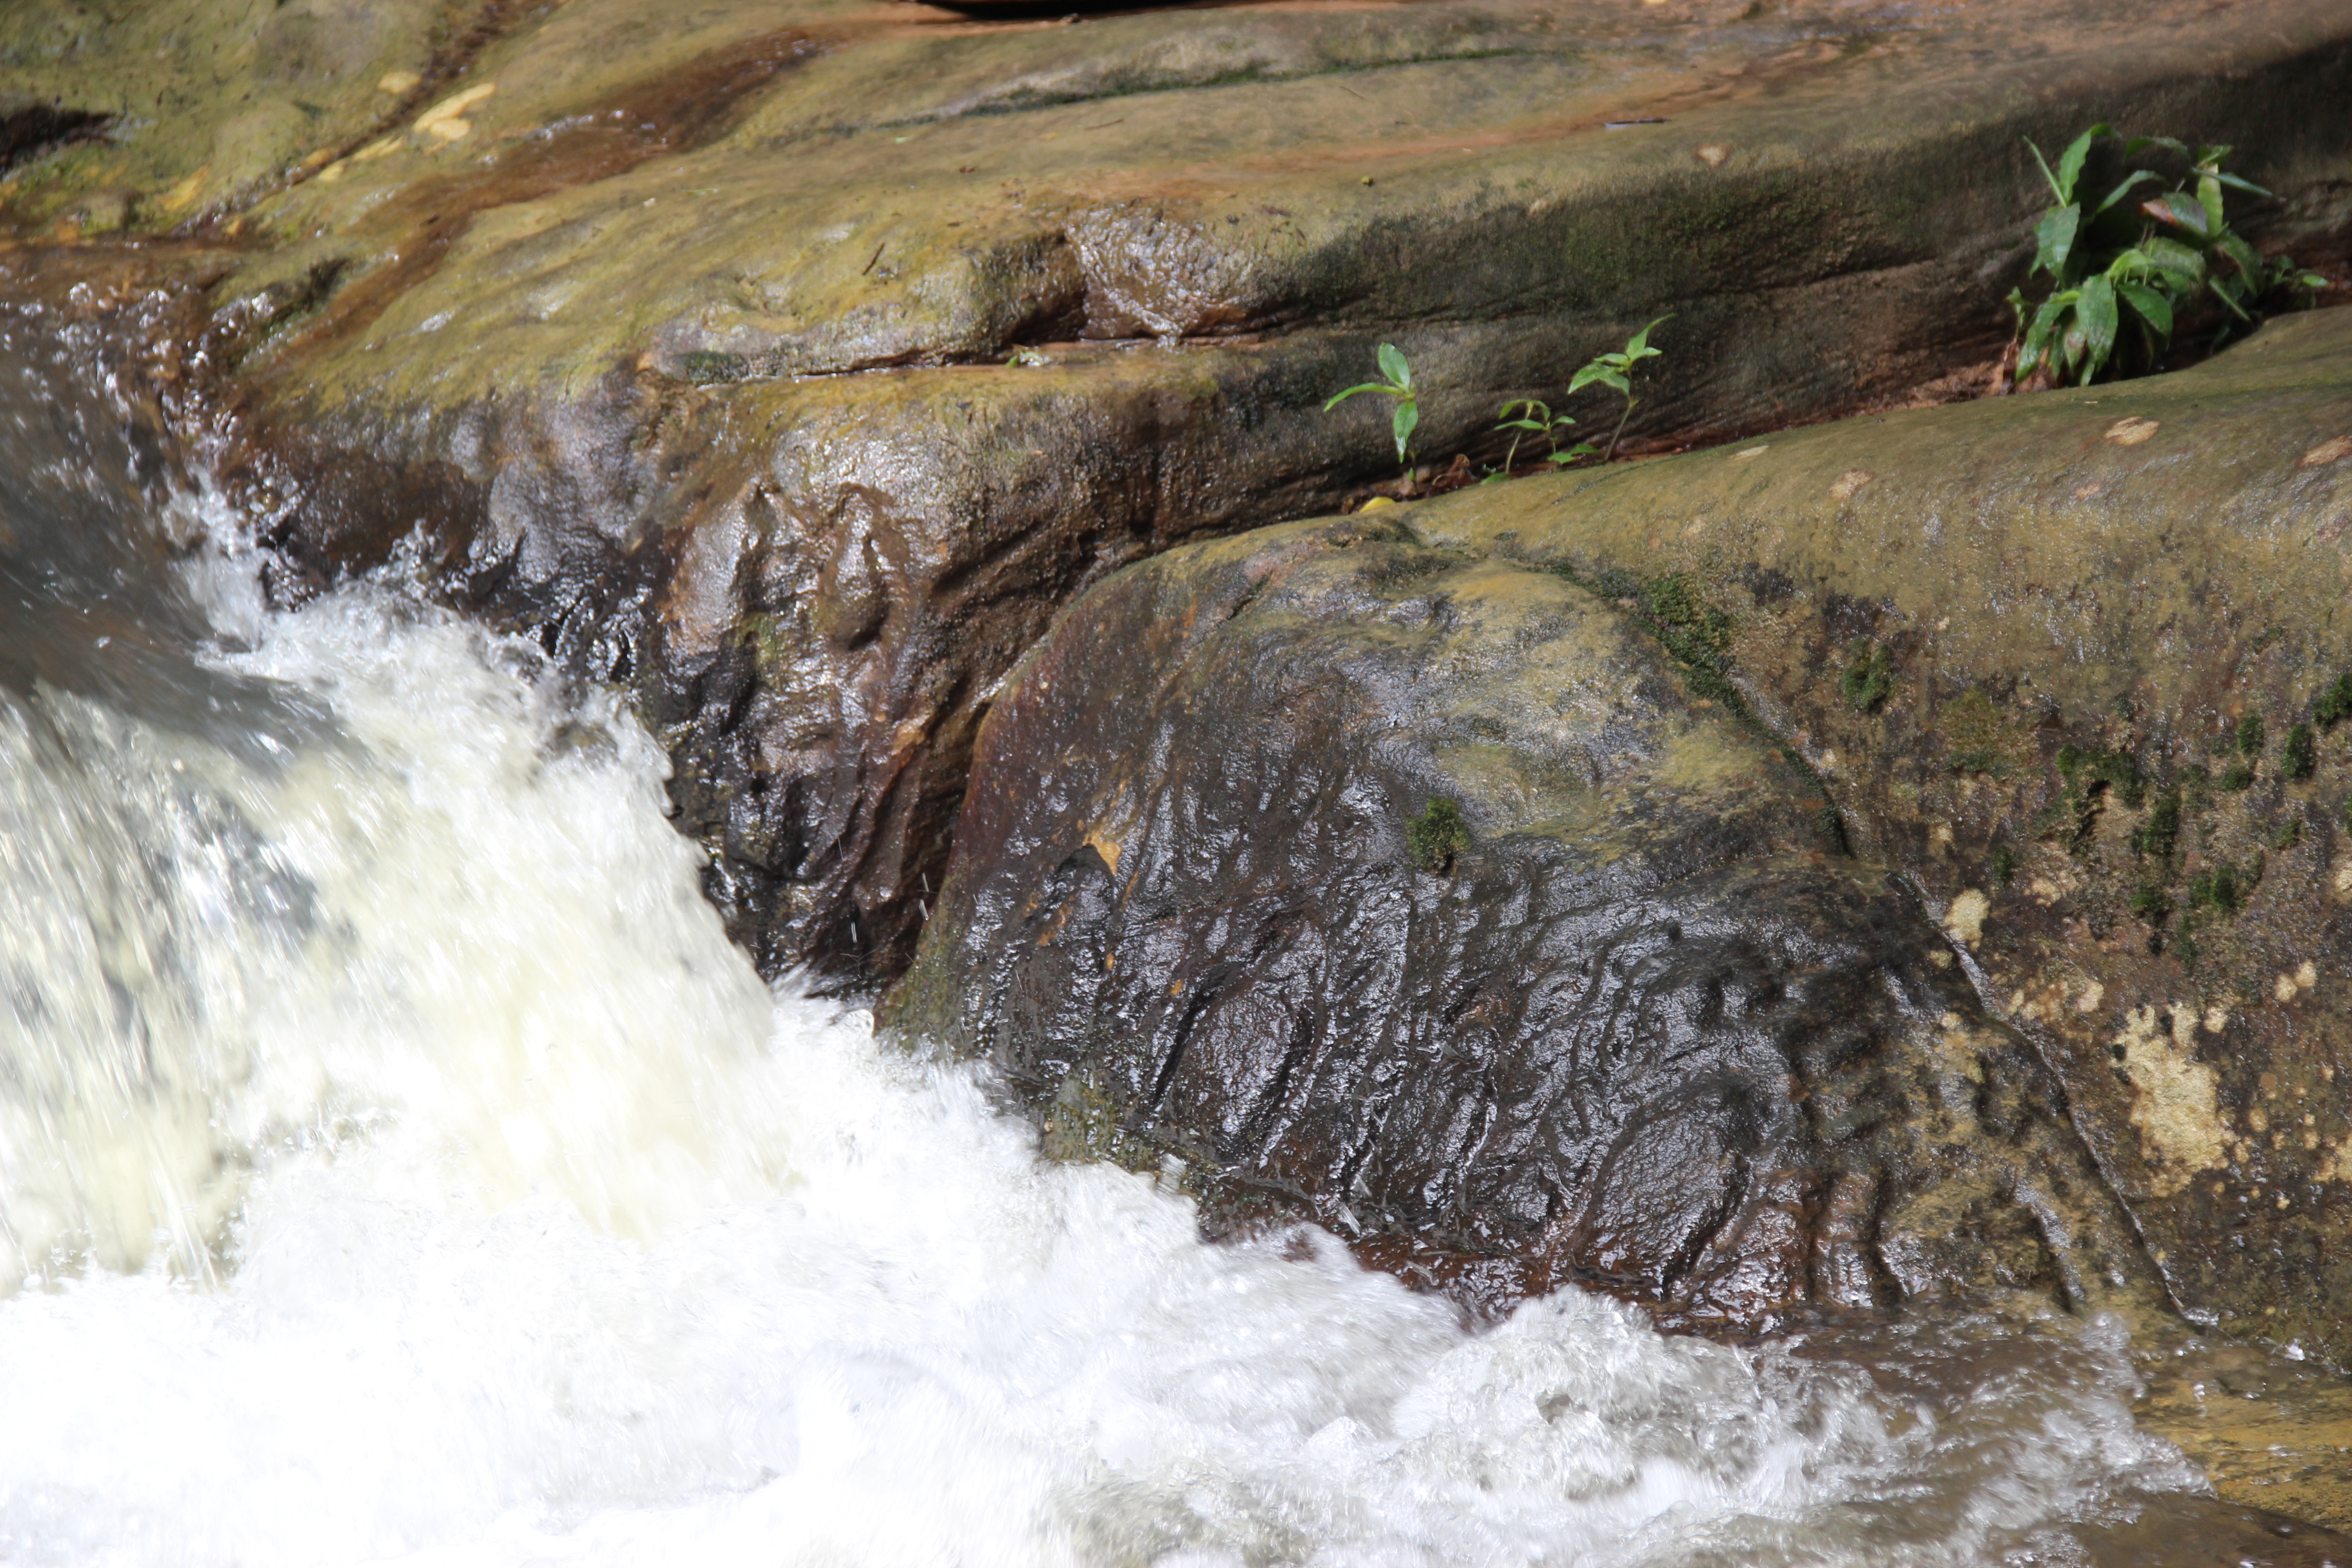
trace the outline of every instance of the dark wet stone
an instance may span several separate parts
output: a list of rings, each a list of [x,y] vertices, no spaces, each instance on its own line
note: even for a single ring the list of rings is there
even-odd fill
[[[2148,1272],[2066,1122],[2056,1084],[2015,1035],[1986,1019],[1943,936],[1886,873],[1841,857],[1818,784],[1731,706],[1707,698],[1643,623],[1554,574],[1432,551],[1377,515],[1179,550],[1118,574],[1078,602],[1016,674],[984,729],[953,863],[917,963],[887,1011],[892,1026],[993,1062],[1060,1152],[1184,1160],[1215,1230],[1313,1218],[1352,1237],[1367,1259],[1488,1310],[1573,1279],[1629,1296],[1688,1326],[1759,1329],[1798,1314],[1976,1291],[2076,1303],[2113,1297]],[[1411,840],[1431,801],[1454,801],[1469,837],[1439,867]]]

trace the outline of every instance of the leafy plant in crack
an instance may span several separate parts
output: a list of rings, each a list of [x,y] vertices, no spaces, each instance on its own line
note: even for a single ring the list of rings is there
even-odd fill
[[[1563,451],[1559,447],[1560,432],[1576,423],[1570,416],[1554,416],[1547,404],[1533,398],[1505,403],[1500,411],[1501,423],[1496,430],[1515,432],[1501,468],[1482,482],[1496,482],[1510,477],[1517,447],[1529,434],[1542,436],[1549,445],[1546,460],[1555,465],[1566,465],[1599,450],[1589,443],[1580,442]],[[1519,410],[1518,417],[1513,418],[1514,410]]]
[[[2323,730],[2332,730],[2336,723],[2352,715],[2352,673],[2345,673],[2338,676],[2315,702],[2314,715],[2315,723]]]
[[[2180,788],[2177,784],[2159,795],[2146,819],[2132,836],[2132,846],[2137,853],[2151,858],[2161,863],[2168,863],[2177,850],[2182,820],[2183,799]]]
[[[2281,758],[2281,773],[2287,779],[2299,780],[2310,777],[2315,769],[2315,731],[2312,725],[2300,723],[2291,727],[2286,737]]]
[[[1895,685],[1891,663],[1886,649],[1881,647],[1864,651],[1858,649],[1840,677],[1841,693],[1854,710],[1864,713],[1871,712],[1883,704],[1892,693]]]
[[[1399,461],[1405,468],[1408,485],[1411,481],[1411,444],[1420,418],[1417,389],[1413,385],[1410,366],[1404,355],[1393,344],[1382,342],[1377,350],[1377,364],[1383,379],[1352,386],[1332,395],[1324,405],[1326,412],[1359,394],[1372,394],[1388,397],[1392,401],[1391,429]]]
[[[1447,797],[1432,797],[1420,816],[1407,819],[1407,847],[1413,861],[1432,872],[1444,872],[1470,845],[1470,836],[1456,802]]]
[[[2028,276],[2048,275],[2053,289],[2039,304],[2030,304],[2021,289],[2012,289],[2009,301],[2019,321],[2014,377],[2021,384],[2038,375],[2084,384],[2109,371],[2136,374],[2155,369],[2177,333],[2209,300],[2221,308],[2214,342],[2255,324],[2263,300],[2281,294],[2309,296],[2326,282],[2283,258],[2264,258],[2229,226],[2224,207],[2227,191],[2269,195],[2268,191],[2221,168],[2232,149],[2220,144],[2191,148],[2172,137],[2122,138],[2104,122],[2085,131],[2063,151],[2054,168],[2030,138],[2027,142],[2056,201],[2035,222],[2036,254]],[[2165,174],[2147,167],[2126,169],[2109,185],[2091,173],[2154,153],[2187,167],[2171,189],[2143,195],[2146,187],[2163,184]],[[2111,158],[2100,142],[2120,143]]]
[[[2238,756],[2231,762],[2216,781],[2217,788],[2230,792],[2240,792],[2251,787],[2255,776],[2255,764],[2265,745],[2267,734],[2259,713],[2250,712],[2243,716],[2231,739],[2225,742],[2225,745],[2233,745]]]
[[[1622,351],[1599,353],[1573,374],[1568,390],[1571,395],[1596,382],[1614,389],[1622,398],[1624,406],[1601,458],[1603,462],[1611,461],[1637,400],[1631,392],[1631,375],[1641,360],[1662,356],[1662,351],[1648,345],[1649,333],[1671,318],[1671,314],[1655,319],[1632,336]]]
[[[2188,891],[2189,903],[2195,909],[2213,909],[2227,916],[2238,913],[2266,871],[2266,855],[2258,849],[2243,868],[2224,861],[2191,878]]]

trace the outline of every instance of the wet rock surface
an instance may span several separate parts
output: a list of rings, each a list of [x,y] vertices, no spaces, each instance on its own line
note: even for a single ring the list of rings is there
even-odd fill
[[[1902,414],[1583,477],[1498,487],[1413,508],[1413,526],[1434,543],[1633,585],[1676,574],[1723,616],[1726,679],[1826,780],[1858,853],[1906,872],[1984,976],[1984,994],[2063,1077],[2074,1116],[2181,1305],[2228,1330],[2352,1360],[2352,1257],[2340,1239],[2352,1134],[2352,1004],[2338,978],[2350,971],[2352,726],[2326,720],[2328,693],[2352,665],[2346,619],[2352,474],[2352,315],[2325,312],[2283,320],[2208,365],[2135,383]]]
[[[191,226],[242,252],[215,288],[209,374],[230,414],[229,475],[294,562],[282,597],[404,551],[453,595],[563,650],[584,674],[635,681],[675,746],[680,822],[713,850],[712,892],[769,971],[806,963],[847,986],[898,973],[940,869],[984,697],[1056,606],[1107,569],[1182,539],[1323,510],[1390,468],[1374,409],[1318,406],[1391,339],[1421,373],[1425,453],[1486,452],[1504,398],[1559,395],[1573,365],[1664,310],[1684,346],[1659,364],[1633,435],[1653,442],[1735,432],[1959,386],[1997,352],[2036,176],[2021,146],[2121,112],[2236,142],[2282,198],[2249,221],[2316,261],[2348,235],[2344,17],[2317,0],[2134,11],[2056,0],[1933,12],[1822,5],[1230,6],[1106,16],[991,19],[914,5],[713,4],[658,16],[630,2],[136,8],[46,0],[11,21],[0,93],[92,119],[51,124],[0,184],[0,222],[51,245]]]
[[[1175,550],[1117,576],[1077,603],[1017,672],[985,728],[953,865],[915,969],[892,998],[891,1026],[997,1063],[1059,1152],[1185,1161],[1219,1228],[1309,1217],[1352,1236],[1364,1257],[1486,1310],[1571,1280],[1626,1294],[1685,1326],[1765,1329],[1800,1313],[1989,1291],[2075,1305],[2124,1299],[2151,1273],[2065,1118],[2063,1093],[2016,1034],[1984,1016],[1945,936],[1886,873],[1840,855],[1818,784],[1727,703],[1705,697],[1639,621],[1552,574],[1432,550],[1379,514]]]
[[[2352,1174],[2347,735],[2327,695],[2352,667],[2342,613],[2352,450],[2345,327],[2297,321],[2176,377],[1790,431],[1790,423],[1969,395],[2000,346],[2040,183],[2020,138],[2054,146],[2093,120],[2238,143],[2237,166],[2280,193],[2243,216],[2258,238],[2338,269],[2352,253],[2352,24],[2327,0],[2208,5],[1475,4],[1216,6],[1080,20],[851,4],[356,1],[257,6],[32,0],[0,19],[0,292],[58,322],[116,321],[157,350],[124,374],[261,523],[281,603],[385,565],[541,642],[583,678],[629,683],[674,758],[677,822],[710,850],[709,892],[762,968],[856,991],[914,970],[891,1002],[901,1026],[999,1061],[1057,1153],[1184,1163],[1220,1226],[1324,1219],[1373,1261],[1486,1310],[1569,1279],[1643,1300],[1667,1323],[1731,1331],[1948,1296],[2073,1307],[2156,1301],[2336,1371],[2352,1360],[2342,1207]],[[1396,342],[1423,384],[1423,453],[1497,458],[1494,408],[1532,395],[1596,424],[1601,405],[1562,394],[1573,366],[1668,310],[1636,449],[1778,430],[1693,456],[1489,488],[1363,520],[1202,542],[1326,510],[1394,471],[1377,409],[1319,405]],[[2329,1416],[2264,1449],[2160,1379],[2150,1408],[2248,1499],[2343,1523]]]

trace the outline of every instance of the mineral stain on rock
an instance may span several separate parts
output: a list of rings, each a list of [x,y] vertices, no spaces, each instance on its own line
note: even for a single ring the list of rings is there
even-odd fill
[[[2198,1017],[2194,1006],[2176,1003],[2168,1015],[2153,1004],[2129,1012],[2114,1049],[2131,1082],[2134,1097],[2130,1116],[2158,1172],[2149,1184],[2154,1195],[2166,1198],[2182,1192],[2200,1173],[2227,1167],[2234,1142],[2221,1120],[2215,1071],[2196,1058]]]

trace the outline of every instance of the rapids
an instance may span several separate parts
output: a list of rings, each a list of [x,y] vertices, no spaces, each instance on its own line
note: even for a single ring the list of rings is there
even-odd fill
[[[573,688],[532,648],[462,624],[395,580],[351,586],[296,614],[264,612],[233,517],[181,496],[22,376],[0,390],[0,469],[14,475],[0,547],[0,1561],[14,1563],[864,1564],[1882,1564],[2066,1560],[2065,1525],[2126,1518],[2149,1495],[2202,1489],[2194,1467],[2131,1424],[2132,1372],[2119,1325],[1949,1323],[1758,1350],[1661,1337],[1632,1309],[1570,1290],[1475,1331],[1314,1233],[1213,1247],[1169,1181],[1045,1161],[973,1071],[877,1040],[865,1014],[763,987],[698,893],[697,852],[663,820],[663,756],[614,694]],[[156,549],[97,550],[101,529]]]

